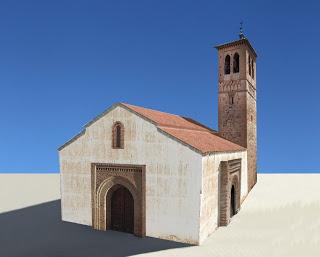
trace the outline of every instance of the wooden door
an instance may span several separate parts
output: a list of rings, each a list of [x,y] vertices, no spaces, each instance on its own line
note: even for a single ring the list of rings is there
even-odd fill
[[[113,193],[111,200],[111,229],[124,232],[133,233],[134,221],[134,203],[133,198],[129,190],[122,186],[115,191]]]
[[[235,189],[233,185],[232,186],[231,190],[230,203],[230,218],[234,216],[236,214],[235,199]]]

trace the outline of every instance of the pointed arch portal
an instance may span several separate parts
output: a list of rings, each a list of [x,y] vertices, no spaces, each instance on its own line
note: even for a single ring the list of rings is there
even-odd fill
[[[235,189],[234,185],[232,185],[230,195],[230,218],[232,218],[236,213],[236,207],[235,203],[236,199],[234,198],[236,198],[235,193],[236,195],[235,190]]]
[[[106,230],[110,229],[125,232],[132,233],[138,236],[145,236],[145,166],[131,165],[105,164],[92,164],[91,176],[92,212],[92,227],[99,230]]]
[[[111,195],[106,199],[110,198],[110,204],[106,203],[106,207],[111,208],[110,225],[110,229],[129,233],[133,233],[134,223],[134,202],[133,197],[129,190],[125,187],[121,185],[115,185],[113,191],[111,188],[109,193],[107,193]]]
[[[235,160],[223,161],[220,163],[219,180],[219,205],[218,222],[219,226],[224,226],[228,225],[232,217],[238,212],[240,208],[241,192],[241,159],[233,159]]]

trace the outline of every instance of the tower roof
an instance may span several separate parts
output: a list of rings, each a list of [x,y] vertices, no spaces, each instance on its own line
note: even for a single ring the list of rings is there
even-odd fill
[[[230,42],[215,46],[215,48],[219,50],[225,48],[229,47],[234,46],[245,44],[248,46],[256,58],[257,56],[255,49],[252,46],[247,38],[241,38],[241,39],[234,41]]]

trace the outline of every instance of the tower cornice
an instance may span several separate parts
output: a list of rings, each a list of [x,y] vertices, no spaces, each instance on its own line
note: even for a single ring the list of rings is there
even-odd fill
[[[256,58],[257,56],[255,49],[251,46],[251,45],[248,39],[246,38],[242,38],[242,39],[230,42],[215,46],[215,48],[219,50],[221,49],[230,47],[239,45],[246,44],[252,52]]]

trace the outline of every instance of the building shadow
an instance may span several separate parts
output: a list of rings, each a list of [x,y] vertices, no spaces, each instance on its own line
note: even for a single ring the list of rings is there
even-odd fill
[[[24,256],[43,257],[121,257],[174,248],[186,247],[191,245],[164,240],[147,237],[140,238],[133,235],[114,231],[97,231],[88,226],[70,223],[61,221],[60,210],[60,200],[54,201],[10,212],[0,214],[0,256],[11,257],[20,257]]]

